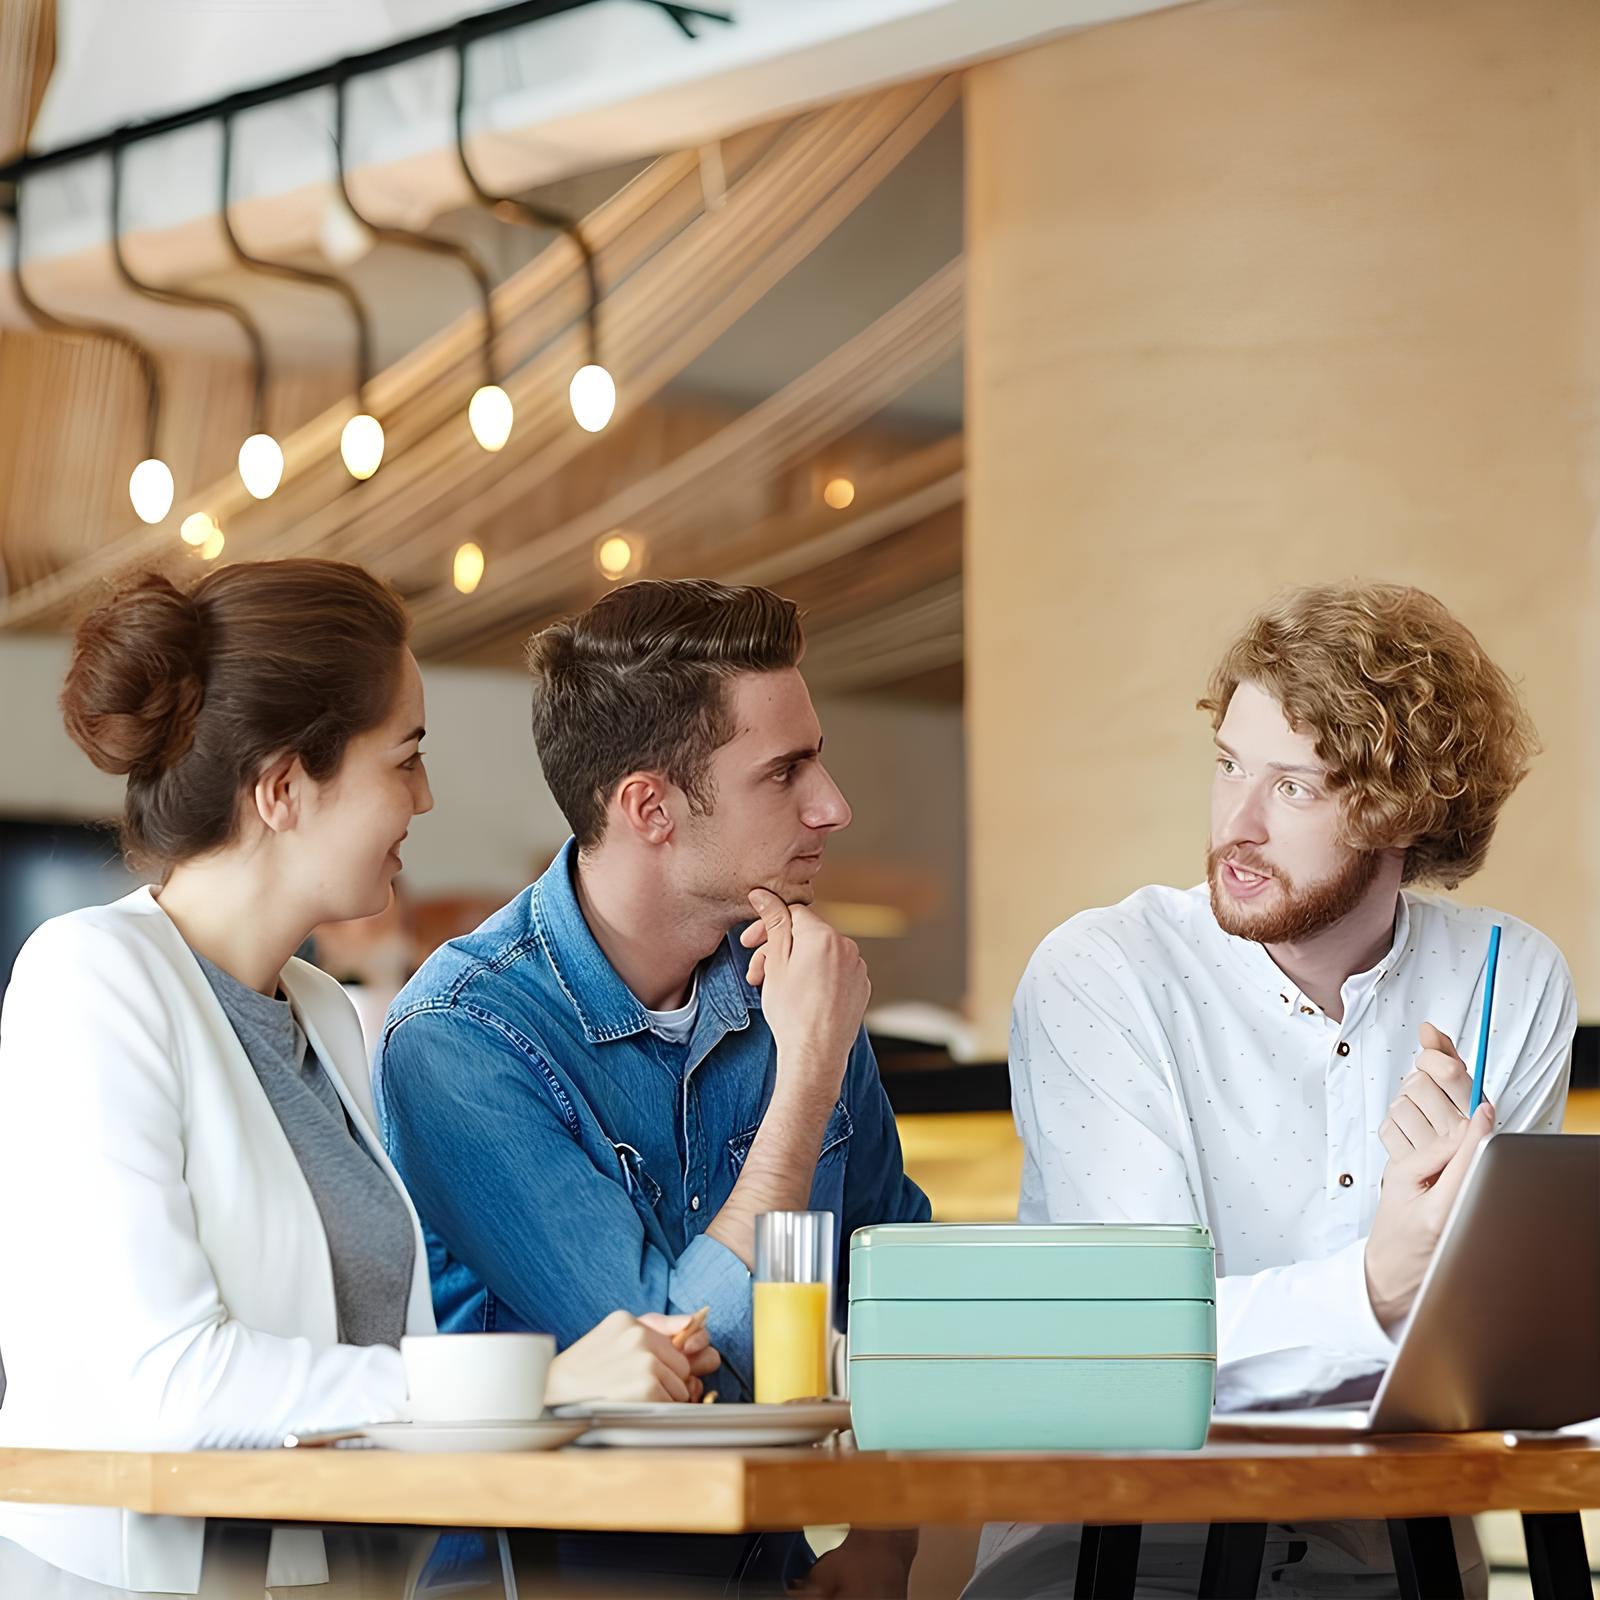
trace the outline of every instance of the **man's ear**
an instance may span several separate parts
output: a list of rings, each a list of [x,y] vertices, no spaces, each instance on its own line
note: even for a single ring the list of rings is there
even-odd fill
[[[272,832],[283,833],[292,830],[300,819],[307,777],[298,756],[286,755],[275,759],[259,774],[250,796],[253,807],[261,822]]]
[[[622,822],[641,843],[664,844],[672,837],[675,825],[673,811],[676,792],[659,773],[635,772],[622,779],[615,793],[613,805]]]

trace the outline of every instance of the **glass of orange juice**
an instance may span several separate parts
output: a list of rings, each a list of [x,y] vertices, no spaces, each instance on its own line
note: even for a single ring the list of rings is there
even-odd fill
[[[834,1260],[832,1212],[764,1212],[755,1219],[755,1256],[753,1320],[755,1400],[759,1403],[777,1403],[829,1394],[828,1352]]]

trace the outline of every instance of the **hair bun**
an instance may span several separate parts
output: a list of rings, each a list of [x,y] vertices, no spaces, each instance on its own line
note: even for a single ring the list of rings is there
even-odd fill
[[[98,768],[109,773],[159,772],[178,762],[192,746],[205,689],[204,626],[198,603],[164,576],[153,573],[137,578],[97,606],[79,625],[61,701],[67,731]]]

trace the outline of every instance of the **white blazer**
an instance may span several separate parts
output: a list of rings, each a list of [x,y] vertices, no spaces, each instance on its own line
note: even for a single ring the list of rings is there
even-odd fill
[[[397,1350],[339,1345],[334,1284],[325,1233],[297,1159],[228,1019],[178,930],[146,887],[111,905],[61,916],[37,930],[18,957],[0,1017],[0,1354],[8,1383],[0,1409],[0,1446],[146,1450],[277,1446],[286,1432],[400,1416],[406,1392]],[[205,1522],[104,1508],[0,1504],[0,1534],[63,1569],[109,1586],[197,1593]],[[355,1011],[335,981],[310,964],[292,959],[280,981],[355,1126],[402,1197],[405,1193],[377,1138],[365,1049]],[[317,1530],[275,1529],[266,1584],[326,1582],[325,1554]],[[408,1199],[415,1242],[406,1331],[434,1332],[424,1239]]]

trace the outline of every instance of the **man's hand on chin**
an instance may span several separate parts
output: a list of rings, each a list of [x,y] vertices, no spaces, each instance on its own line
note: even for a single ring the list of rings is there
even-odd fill
[[[758,918],[741,934],[741,944],[753,951],[747,970],[747,981],[762,990],[762,1014],[773,1035],[778,1053],[778,1095],[822,1084],[828,1103],[834,1099],[870,997],[870,980],[857,944],[838,933],[805,905],[790,906],[766,889],[755,889],[749,897]]]

